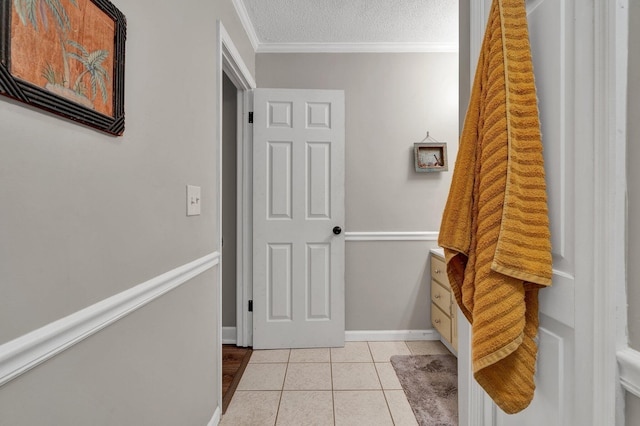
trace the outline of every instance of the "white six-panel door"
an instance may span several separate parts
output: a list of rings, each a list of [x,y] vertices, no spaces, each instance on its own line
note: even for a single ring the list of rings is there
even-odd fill
[[[343,91],[274,89],[256,89],[254,93],[253,246],[253,347],[257,349],[278,348],[334,347],[344,345],[344,206],[344,95]]]
[[[576,87],[574,56],[575,52],[574,0],[526,0],[528,20],[544,150],[554,270],[552,287],[540,291],[538,358],[536,369],[536,391],[531,406],[516,415],[506,415],[482,392],[485,402],[481,409],[467,414],[470,425],[518,426],[566,426],[576,424],[574,397],[575,391],[576,335],[575,312],[576,255],[575,208],[575,127],[589,127],[588,118],[575,115]],[[477,62],[479,43],[485,30],[484,24],[472,26],[472,40],[477,41],[471,52],[472,69]],[[492,0],[472,0],[471,15],[481,12],[485,24]],[[463,389],[467,394],[460,400],[474,402],[473,389]],[[460,350],[466,352],[459,358],[468,360],[470,351],[468,340]]]
[[[526,4],[542,134],[550,221],[554,273],[552,287],[540,291],[539,330],[539,349],[536,376],[536,392],[534,400],[526,410],[510,417],[497,409],[497,426],[560,426],[571,425],[573,421],[575,326],[574,322],[575,286],[575,242],[573,196],[575,190],[573,145],[573,91],[570,74],[574,71],[571,57],[573,28],[567,10],[573,0],[528,0]]]
[[[573,142],[573,89],[570,77],[574,71],[571,56],[573,27],[567,11],[572,14],[571,6],[572,0],[530,0],[526,2],[533,62],[538,96],[541,127],[543,140],[551,232],[554,274],[552,287],[540,291],[540,303],[539,350],[536,377],[537,390],[533,402],[527,410],[515,416],[508,416],[498,410],[498,425],[531,426],[535,425],[558,426],[570,425],[575,420],[573,409],[574,384],[575,318],[574,312],[575,296],[575,241],[573,196],[575,192]]]

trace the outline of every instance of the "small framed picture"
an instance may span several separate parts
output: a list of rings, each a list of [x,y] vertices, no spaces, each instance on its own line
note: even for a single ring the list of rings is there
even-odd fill
[[[448,170],[447,150],[446,143],[414,143],[415,172],[439,172]]]

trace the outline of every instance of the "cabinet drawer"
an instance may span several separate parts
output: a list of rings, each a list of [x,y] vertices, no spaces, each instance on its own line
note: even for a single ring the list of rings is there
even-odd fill
[[[450,313],[451,301],[451,293],[449,289],[444,287],[436,281],[432,279],[431,284],[431,296],[432,302],[436,304],[440,309],[446,313]]]
[[[457,333],[458,322],[457,305],[454,304],[452,307],[451,324],[451,340],[450,342],[453,348],[457,351],[458,349],[458,331]]]
[[[431,315],[432,323],[435,329],[440,333],[443,338],[449,342],[451,341],[451,321],[448,315],[443,312],[432,302],[431,309]]]
[[[444,261],[440,258],[432,255],[431,258],[431,277],[446,287],[449,287],[449,284],[446,271],[446,265]]]

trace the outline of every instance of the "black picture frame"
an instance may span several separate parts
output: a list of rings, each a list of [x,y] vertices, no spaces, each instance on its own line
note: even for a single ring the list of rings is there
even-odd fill
[[[115,27],[113,45],[113,72],[110,77],[112,82],[112,89],[111,94],[113,114],[110,116],[75,102],[15,76],[11,72],[11,37],[13,0],[0,0],[0,95],[11,98],[36,108],[42,109],[55,114],[115,136],[123,135],[125,122],[124,97],[126,19],[122,12],[107,0],[88,0],[114,21]]]

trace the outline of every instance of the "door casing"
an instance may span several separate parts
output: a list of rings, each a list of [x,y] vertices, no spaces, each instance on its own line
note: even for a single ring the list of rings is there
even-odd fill
[[[222,121],[223,99],[222,93],[223,73],[227,75],[238,90],[237,117],[237,276],[236,295],[237,309],[236,326],[238,346],[250,346],[252,342],[251,326],[252,322],[251,314],[247,311],[245,303],[251,296],[251,229],[252,189],[251,154],[251,127],[246,125],[249,110],[252,103],[251,91],[256,87],[256,83],[221,21],[217,20],[216,76],[216,162],[217,177],[216,216],[216,250],[222,254]],[[216,381],[218,388],[218,406],[222,407],[222,265],[225,260],[221,257],[217,272],[218,297],[217,310],[217,356]]]

